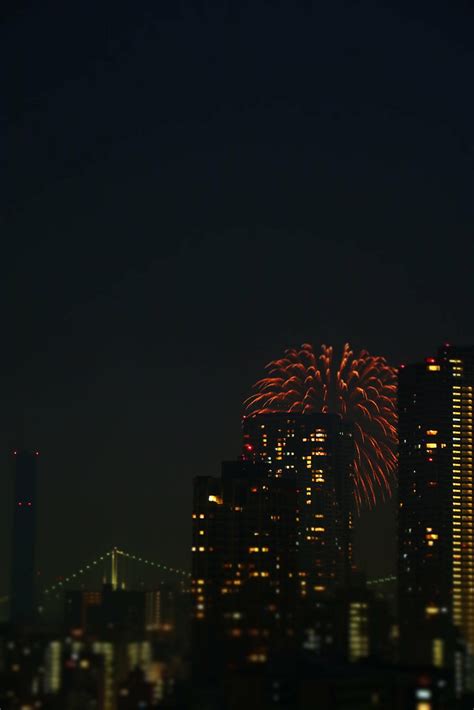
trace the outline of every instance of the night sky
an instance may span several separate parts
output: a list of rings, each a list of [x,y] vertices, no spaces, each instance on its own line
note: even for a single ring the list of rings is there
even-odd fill
[[[473,343],[474,13],[469,2],[285,2],[252,0],[233,2],[75,1],[9,3],[0,26],[1,98],[1,319],[2,323],[0,425],[0,594],[6,592],[12,481],[7,452],[18,439],[41,450],[39,565],[46,582],[115,544],[165,563],[189,567],[192,476],[219,473],[220,462],[239,453],[241,403],[267,363],[287,346],[308,342],[365,347],[396,365],[434,353],[440,342]],[[362,516],[358,555],[370,575],[391,572],[394,559],[393,504]]]

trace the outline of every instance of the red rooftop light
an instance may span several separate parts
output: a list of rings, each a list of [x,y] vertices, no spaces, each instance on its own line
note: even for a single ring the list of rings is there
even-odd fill
[[[436,362],[436,359],[431,357],[430,358],[426,358],[426,363],[431,363],[431,364]]]

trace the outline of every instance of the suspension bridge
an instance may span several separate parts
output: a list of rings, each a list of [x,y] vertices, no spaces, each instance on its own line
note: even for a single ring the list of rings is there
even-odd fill
[[[114,590],[128,588],[130,584],[130,577],[136,576],[130,573],[130,565],[137,565],[156,573],[160,573],[185,582],[190,580],[191,575],[188,571],[175,567],[131,553],[121,548],[114,547],[79,567],[65,576],[57,577],[56,581],[42,590],[45,597],[56,594],[73,584],[80,585],[87,578],[93,576],[97,578],[99,572],[102,583],[109,583]]]
[[[98,586],[108,582],[114,590],[129,588],[131,580],[137,582],[139,577],[142,584],[144,576],[154,579],[165,576],[185,583],[190,581],[191,575],[188,571],[134,554],[119,547],[115,547],[74,569],[66,575],[57,576],[55,581],[47,586],[39,589],[39,594],[44,601],[59,596],[62,591],[76,587],[81,589],[86,581]],[[9,602],[9,596],[0,596],[0,605]],[[142,569],[142,574],[137,574],[133,567],[138,567]]]

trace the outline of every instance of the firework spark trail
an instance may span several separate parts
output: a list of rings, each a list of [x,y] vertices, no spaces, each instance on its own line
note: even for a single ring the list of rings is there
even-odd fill
[[[282,411],[307,413],[311,412],[338,413],[346,420],[353,423],[355,451],[354,460],[354,493],[358,508],[363,501],[371,505],[375,503],[378,495],[390,494],[396,467],[397,425],[396,398],[396,369],[390,366],[383,357],[371,355],[363,349],[356,358],[348,343],[344,347],[339,363],[335,362],[332,346],[321,345],[321,355],[316,355],[311,345],[303,344],[300,349],[290,348],[285,351],[284,357],[270,362],[266,367],[269,374],[254,385],[255,392],[245,402],[247,416]]]

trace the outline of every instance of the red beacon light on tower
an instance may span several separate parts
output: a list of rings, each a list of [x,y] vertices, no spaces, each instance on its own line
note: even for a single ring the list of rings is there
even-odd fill
[[[430,358],[426,358],[425,361],[428,364],[434,364],[436,363],[436,359],[432,357],[428,357]]]
[[[251,452],[253,449],[253,445],[250,443],[245,443],[244,447],[247,452]]]

